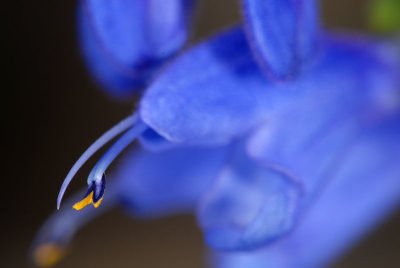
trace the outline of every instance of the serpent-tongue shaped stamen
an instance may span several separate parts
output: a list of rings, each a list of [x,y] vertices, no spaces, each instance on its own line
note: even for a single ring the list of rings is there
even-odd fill
[[[87,206],[88,205],[93,204],[94,207],[97,208],[99,207],[103,199],[105,190],[105,175],[103,175],[103,176],[99,183],[92,181],[82,200],[74,204],[73,207],[76,210],[80,210]]]
[[[93,171],[97,170],[96,167],[100,166],[104,170],[102,174],[95,173],[97,177],[90,176],[88,191],[82,201],[75,204],[74,207],[81,209],[95,200],[94,205],[96,208],[100,205],[104,192],[105,184],[105,180],[102,180],[105,170],[124,148],[130,144],[136,137],[146,129],[146,127],[139,119],[137,115],[133,115],[128,117],[110,129],[99,138],[86,150],[76,162],[71,169],[64,180],[57,199],[57,208],[59,210],[63,196],[69,184],[79,170],[86,162],[93,155],[101,148],[110,141],[122,133],[128,134],[120,138],[110,150],[106,153],[107,157],[103,157],[99,162],[102,165],[96,165]],[[121,145],[125,145],[122,149]]]
[[[148,127],[139,121],[135,124],[119,138],[101,158],[94,167],[89,175],[88,180],[88,184],[89,186],[84,198],[73,206],[74,209],[79,210],[91,204],[96,208],[100,205],[103,199],[104,194],[105,190],[105,171],[114,160],[119,156],[121,152],[131,144],[131,143]]]

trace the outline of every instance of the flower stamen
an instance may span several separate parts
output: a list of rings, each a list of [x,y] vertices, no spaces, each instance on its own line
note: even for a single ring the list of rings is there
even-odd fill
[[[125,149],[142,133],[146,130],[147,126],[140,121],[138,121],[115,142],[111,147],[101,158],[94,167],[90,173],[88,179],[88,184],[89,186],[84,198],[73,206],[74,209],[79,210],[92,203],[95,208],[100,206],[104,195],[105,189],[105,171],[109,166],[121,153]]]
[[[87,161],[93,155],[101,148],[106,144],[117,136],[124,132],[128,129],[138,121],[138,115],[133,115],[128,117],[110,129],[94,142],[81,156],[75,163],[72,167],[64,180],[59,193],[57,200],[57,209],[59,209],[62,201],[63,196],[68,186],[76,174],[80,169]]]

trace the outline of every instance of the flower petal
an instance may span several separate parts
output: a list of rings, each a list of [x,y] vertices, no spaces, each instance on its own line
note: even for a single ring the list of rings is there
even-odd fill
[[[123,96],[133,92],[136,88],[144,86],[160,63],[181,48],[188,36],[188,21],[193,5],[193,0],[83,0],[81,4],[78,17],[79,21],[80,39],[83,53],[92,75],[111,93],[118,96]]]
[[[399,111],[400,105],[398,85],[392,64],[379,54],[379,46],[367,43],[354,44],[350,46],[345,40],[335,39],[330,39],[326,63],[321,69],[313,72],[313,76],[306,80],[297,81],[305,94],[298,94],[291,104],[273,114],[267,123],[257,129],[252,135],[248,143],[248,152],[255,159],[278,169],[285,169],[294,177],[301,181],[307,193],[312,193],[317,188],[325,183],[325,178],[334,171],[336,166],[340,164],[349,147],[364,129],[375,122],[383,119],[389,114]]]
[[[221,268],[271,267],[278,268],[311,267],[325,267],[333,260],[356,243],[359,239],[380,222],[400,204],[400,168],[398,161],[400,154],[400,119],[382,124],[374,129],[367,132],[354,144],[335,174],[315,201],[301,217],[295,229],[285,237],[257,251],[245,253],[225,253],[217,254],[215,261],[215,266]]]
[[[231,152],[230,155],[235,155],[228,166],[222,171],[214,184],[201,200],[197,215],[201,226],[205,234],[205,238],[208,245],[214,248],[228,250],[241,250],[254,248],[272,240],[284,234],[292,227],[295,217],[300,190],[299,185],[284,174],[272,171],[258,164],[246,157],[243,149],[236,152]]]
[[[168,139],[177,142],[204,144],[228,143],[232,138],[239,136],[246,132],[259,121],[265,118],[262,112],[269,90],[270,84],[264,77],[259,70],[250,53],[243,31],[239,29],[234,29],[197,46],[177,59],[148,89],[141,102],[140,113],[143,120],[157,132]]]
[[[168,149],[157,152],[151,152],[144,150],[137,150],[129,152],[124,158],[111,176],[117,183],[118,191],[123,203],[135,216],[144,217],[155,217],[167,214],[181,212],[186,212],[192,209],[200,196],[207,189],[221,167],[224,163],[226,150],[222,147],[214,148],[180,148]]]
[[[310,121],[314,117],[318,120],[324,120],[324,113],[344,113],[362,108],[358,106],[378,100],[370,92],[379,88],[392,89],[390,75],[379,57],[377,49],[374,44],[362,43],[354,45],[345,38],[327,36],[323,42],[323,50],[318,61],[309,71],[296,80],[285,83],[277,84],[267,80],[259,69],[252,56],[243,31],[237,28],[217,36],[185,53],[174,61],[147,90],[141,102],[140,113],[142,120],[163,137],[171,141],[192,144],[223,144],[243,135],[256,128],[262,123],[273,124],[274,118],[280,119],[280,114],[285,114],[310,106]],[[340,104],[346,105],[346,109],[341,110]],[[327,106],[331,111],[325,111]]]
[[[277,170],[284,170],[290,175],[303,183],[305,192],[312,195],[320,186],[324,184],[326,177],[335,170],[335,166],[341,163],[343,156],[347,153],[348,147],[358,136],[360,129],[359,122],[345,118],[331,118],[329,114],[322,116],[311,116],[311,113],[294,112],[275,119],[283,123],[266,124],[255,132],[249,140],[247,149],[249,154],[253,159]]]
[[[251,46],[256,57],[269,74],[276,78],[281,79],[293,78],[303,71],[312,60],[318,48],[319,30],[319,25],[317,5],[315,0],[243,0],[243,12],[246,24],[246,28]]]

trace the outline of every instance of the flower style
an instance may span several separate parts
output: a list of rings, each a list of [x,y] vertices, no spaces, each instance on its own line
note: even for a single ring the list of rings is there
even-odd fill
[[[215,267],[228,268],[255,267],[319,267],[330,262],[380,221],[400,203],[400,168],[397,162],[400,156],[400,51],[394,42],[332,33],[322,30],[319,24],[317,4],[314,0],[242,0],[244,24],[227,30],[197,45],[171,61],[146,88],[137,112],[108,131],[88,149],[71,169],[60,191],[58,206],[70,181],[87,159],[114,137],[121,135],[94,167],[88,178],[88,189],[82,200],[73,206],[77,211],[92,203],[97,209],[85,209],[79,213],[65,208],[46,223],[36,241],[35,261],[45,265],[55,262],[78,228],[88,220],[115,205],[122,205],[137,217],[159,217],[175,213],[194,212],[207,244],[213,250],[212,259]],[[122,0],[94,1],[81,1],[89,13],[79,12],[84,53],[93,74],[113,94],[119,95],[147,82],[150,74],[181,46],[186,36],[188,1],[133,1]],[[137,139],[140,146],[128,152],[111,175],[105,192],[105,171],[114,159]],[[123,71],[115,66],[115,59],[136,76],[127,77]],[[148,72],[147,62],[157,62]]]

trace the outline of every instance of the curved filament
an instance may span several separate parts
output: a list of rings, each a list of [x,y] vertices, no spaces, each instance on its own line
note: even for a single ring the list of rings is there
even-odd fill
[[[138,119],[138,115],[131,115],[110,129],[106,132],[91,145],[80,157],[75,163],[70,170],[64,180],[59,193],[57,200],[57,209],[61,208],[60,207],[63,196],[68,186],[72,180],[75,175],[91,156],[93,156],[97,151],[114,138],[122,133],[131,127]]]

